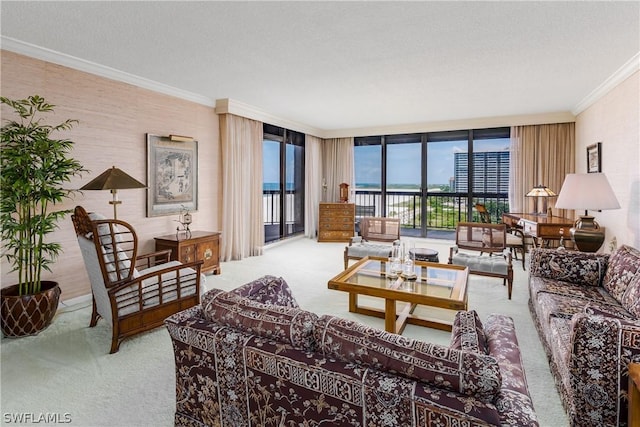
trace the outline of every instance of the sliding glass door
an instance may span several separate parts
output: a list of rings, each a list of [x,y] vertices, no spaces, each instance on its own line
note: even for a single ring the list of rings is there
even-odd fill
[[[272,242],[304,231],[304,135],[271,125],[264,124],[263,151],[263,206],[265,237],[265,242]]]
[[[397,135],[374,136],[355,138],[356,205],[376,205],[376,215],[401,218],[402,235],[442,238],[452,238],[451,232],[459,221],[477,220],[473,207],[476,202],[485,203],[492,213],[493,222],[499,222],[502,212],[508,210],[507,200],[509,176],[509,128],[450,131]]]

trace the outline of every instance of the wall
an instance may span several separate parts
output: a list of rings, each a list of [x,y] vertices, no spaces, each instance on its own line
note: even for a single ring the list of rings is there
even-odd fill
[[[576,117],[576,172],[586,173],[586,146],[602,141],[602,172],[606,174],[622,209],[597,212],[590,212],[602,226],[606,227],[606,240],[601,251],[609,252],[609,242],[615,237],[619,246],[624,243],[640,249],[640,72],[637,71]]]
[[[192,136],[198,141],[199,161],[199,206],[193,217],[192,229],[218,231],[221,224],[220,193],[220,154],[218,117],[212,108],[108,79],[6,51],[0,51],[2,68],[1,83],[2,96],[18,100],[37,93],[56,106],[49,123],[58,123],[68,118],[76,119],[81,122],[63,136],[76,142],[72,156],[81,162],[90,172],[68,184],[68,188],[79,188],[111,166],[116,166],[142,182],[146,183],[146,133],[162,135],[176,134]],[[63,300],[89,294],[90,288],[70,216],[59,223],[60,228],[51,236],[51,240],[61,242],[64,252],[44,279],[54,279],[61,284]],[[118,218],[132,223],[142,243],[142,252],[152,251],[154,247],[153,236],[175,233],[177,215],[146,218],[146,189],[121,190],[118,194],[123,203],[118,208]],[[107,191],[85,191],[59,207],[69,209],[81,204],[89,211],[101,212],[107,217],[112,217],[111,194]],[[16,283],[15,273],[10,274],[7,262],[2,259],[1,287]],[[3,119],[9,118],[7,108],[2,107]]]

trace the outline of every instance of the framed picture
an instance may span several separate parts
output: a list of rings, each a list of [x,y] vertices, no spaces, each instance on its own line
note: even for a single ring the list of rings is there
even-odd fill
[[[198,184],[197,180],[198,162],[197,142],[189,138],[182,138],[178,141],[166,136],[147,134],[147,217],[177,214],[184,210],[193,211],[197,210]]]
[[[587,173],[597,173],[601,172],[601,142],[587,146]]]

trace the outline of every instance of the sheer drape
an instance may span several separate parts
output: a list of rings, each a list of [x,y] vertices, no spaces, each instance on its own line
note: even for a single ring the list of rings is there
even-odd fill
[[[264,240],[263,209],[263,166],[263,126],[261,122],[256,121],[230,114],[221,114],[220,119],[220,133],[222,157],[222,229],[221,260],[225,261],[242,259],[248,256],[262,255]]]
[[[305,137],[305,232],[305,236],[315,239],[317,235],[319,203],[322,199],[322,180],[323,176],[322,159],[322,139],[313,136],[307,135]]]
[[[336,202],[340,200],[339,189],[339,184],[344,183],[349,184],[350,195],[349,200],[354,201],[354,141],[352,137],[347,138],[334,138],[324,140],[323,147],[323,178],[326,182],[326,189],[322,197],[322,201],[331,202]]]
[[[535,206],[534,198],[524,196],[536,185],[543,184],[558,194],[564,181],[565,175],[575,171],[575,123],[562,123],[560,124],[552,124],[511,127],[510,168],[509,208],[511,212],[534,212]],[[553,209],[553,215],[565,217],[573,212]],[[549,199],[549,206],[553,207],[556,199]]]

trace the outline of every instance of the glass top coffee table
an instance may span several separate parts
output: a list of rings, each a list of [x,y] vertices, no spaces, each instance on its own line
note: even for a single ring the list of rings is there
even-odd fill
[[[328,288],[349,293],[349,311],[385,319],[385,331],[401,334],[407,323],[450,331],[455,311],[467,310],[467,294],[468,268],[460,266],[416,261],[415,266],[416,277],[409,281],[401,275],[394,278],[387,278],[387,258],[365,257],[329,281]],[[449,319],[419,316],[413,313],[418,305],[454,311]],[[382,298],[386,301],[384,310],[357,305],[359,295]]]

